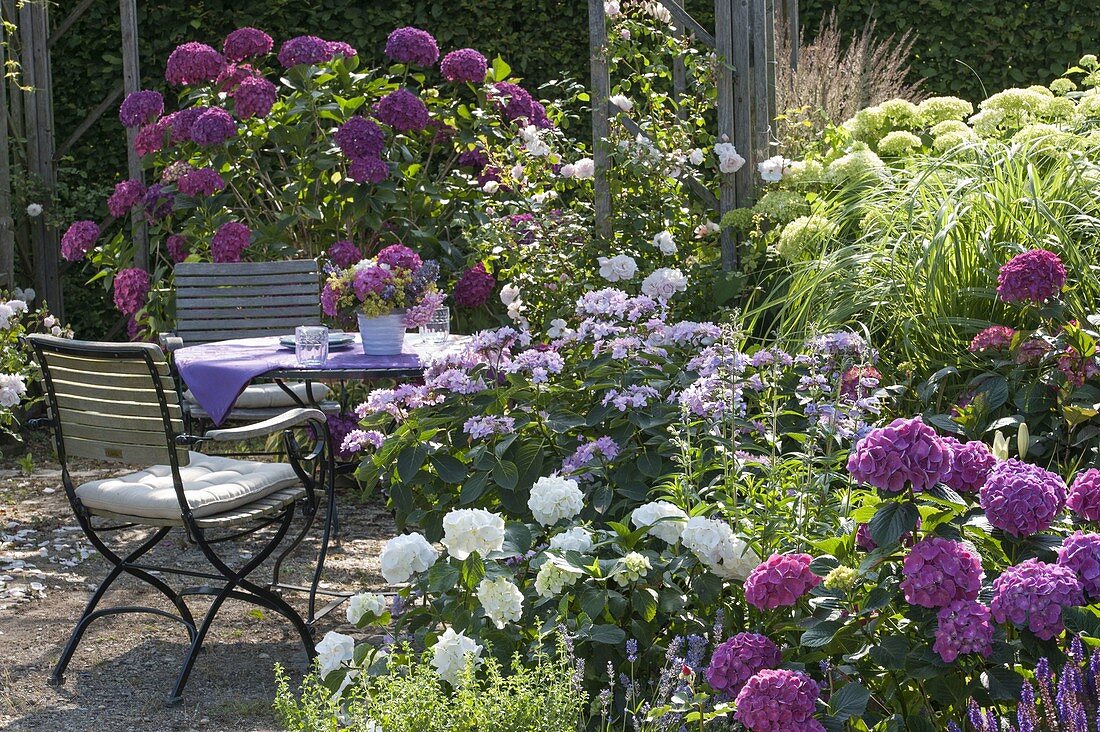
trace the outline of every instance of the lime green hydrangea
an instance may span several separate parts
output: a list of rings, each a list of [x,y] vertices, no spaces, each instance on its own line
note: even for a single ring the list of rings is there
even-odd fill
[[[931,127],[930,132],[933,137],[937,137],[950,132],[956,132],[966,134],[968,133],[973,134],[973,130],[964,122],[957,120],[945,120]]]
[[[804,195],[788,190],[774,190],[765,194],[754,206],[753,211],[764,216],[773,223],[782,225],[790,222],[799,217],[810,214],[810,206]]]
[[[1077,147],[1079,140],[1077,136],[1050,124],[1039,123],[1025,126],[1013,135],[1011,142],[1017,145],[1025,145],[1046,150],[1068,150]]]
[[[843,123],[842,127],[856,140],[864,142],[870,142],[878,139],[888,127],[889,122],[886,114],[880,106],[872,106],[859,111],[851,118]]]
[[[749,208],[738,208],[729,211],[722,217],[720,224],[723,229],[727,229],[744,234],[750,232],[755,228],[754,213],[753,209]]]
[[[825,181],[825,169],[823,164],[816,160],[792,161],[784,178],[784,185],[796,190],[804,190],[820,186]]]
[[[825,241],[831,237],[833,232],[833,223],[825,217],[820,215],[811,215],[796,218],[784,227],[780,233],[777,244],[777,252],[780,257],[788,261],[794,261],[800,259],[805,255],[818,253]]]
[[[855,584],[858,579],[858,571],[850,567],[839,566],[832,570],[825,578],[823,584],[827,589],[842,592],[850,590]]]
[[[903,130],[896,130],[884,136],[878,143],[878,150],[881,155],[897,157],[904,156],[921,147],[923,143],[920,137],[910,132]]]
[[[948,131],[936,136],[933,141],[932,147],[935,152],[941,153],[958,148],[966,144],[974,142],[977,138],[973,132],[968,127],[965,131],[953,130]]]
[[[1054,96],[1053,92],[1047,87],[1042,85],[1031,85],[1026,89],[1044,96],[1049,97]]]
[[[983,137],[1007,136],[1030,124],[1055,122],[1067,119],[1075,113],[1075,106],[1073,101],[1065,97],[1056,97],[1048,87],[1034,86],[1026,89],[1014,88],[1005,90],[991,96],[979,105],[981,111],[972,117],[970,121],[976,133]]]
[[[903,99],[891,99],[878,105],[892,129],[919,129],[922,125],[921,117],[918,107],[911,102]]]
[[[1050,97],[1042,113],[1043,119],[1048,122],[1055,122],[1069,120],[1077,111],[1077,107],[1072,99],[1065,97]]]
[[[1079,58],[1078,65],[1088,70],[1095,69],[1100,67],[1100,62],[1098,62],[1097,56],[1093,54],[1087,54]]]
[[[1100,116],[1100,90],[1090,90],[1084,94],[1079,98],[1076,110],[1078,117],[1085,119],[1092,118]]]
[[[1062,96],[1077,89],[1077,85],[1070,79],[1063,77],[1052,81],[1049,88],[1055,95]]]
[[[921,125],[925,127],[932,127],[945,121],[960,121],[971,115],[974,111],[973,106],[969,101],[950,96],[932,97],[921,102],[917,107]]]
[[[854,151],[832,161],[829,165],[825,175],[826,181],[832,186],[838,186],[849,182],[879,180],[884,179],[888,174],[885,164],[871,149],[862,148]]]

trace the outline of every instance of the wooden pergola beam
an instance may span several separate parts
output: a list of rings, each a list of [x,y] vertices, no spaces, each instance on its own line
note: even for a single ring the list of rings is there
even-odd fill
[[[47,40],[47,48],[52,48],[55,44],[88,9],[96,0],[82,0],[54,30]]]
[[[678,25],[708,47],[715,49],[717,44],[716,36],[707,30],[695,20],[677,0],[659,0],[672,16]]]

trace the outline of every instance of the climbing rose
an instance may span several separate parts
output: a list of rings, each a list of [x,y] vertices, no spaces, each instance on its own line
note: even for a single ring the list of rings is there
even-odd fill
[[[412,270],[417,270],[422,266],[423,262],[419,255],[411,249],[403,245],[395,244],[386,247],[377,253],[376,258],[378,262],[396,268],[402,268]]]
[[[439,50],[435,39],[430,33],[413,27],[404,27],[393,30],[388,37],[385,49],[385,54],[392,59],[400,63],[431,67],[439,57]]]
[[[933,648],[945,663],[953,663],[961,654],[978,653],[984,658],[992,654],[993,627],[990,621],[990,609],[974,600],[957,600],[939,610],[937,618],[938,622]]]
[[[1018,627],[1027,627],[1041,640],[1048,640],[1060,634],[1064,628],[1061,615],[1063,607],[1076,606],[1084,603],[1082,586],[1072,570],[1063,566],[1047,564],[1033,558],[1008,568],[993,583],[994,593],[990,608],[993,618],[999,623],[1010,622]]]
[[[273,45],[273,40],[267,33],[252,27],[245,27],[232,31],[225,39],[223,45],[224,57],[231,62],[238,62],[251,57],[265,55],[271,52]]]
[[[1003,266],[999,270],[997,293],[1001,300],[1007,303],[1025,301],[1040,304],[1056,296],[1061,290],[1066,280],[1066,270],[1060,258],[1052,252],[1042,249],[1035,249],[1016,256]]]
[[[375,184],[385,181],[389,176],[389,167],[385,160],[379,158],[367,157],[354,160],[348,168],[348,176],[352,181],[360,183],[364,182]]]
[[[456,305],[467,308],[478,308],[485,304],[489,299],[496,284],[495,278],[487,272],[484,263],[480,263],[466,270],[461,276],[455,286],[453,295]]]
[[[126,180],[118,183],[115,188],[107,203],[108,209],[111,215],[117,219],[127,215],[133,207],[143,200],[147,191],[145,186],[140,180]]]
[[[239,119],[264,118],[269,114],[276,100],[276,87],[264,77],[251,77],[243,80],[232,94],[235,104],[234,108]]]
[[[403,88],[389,93],[378,102],[374,108],[377,118],[382,122],[392,127],[399,132],[411,132],[423,130],[428,125],[430,118],[428,110],[424,102],[415,94]]]
[[[986,445],[979,441],[970,441],[963,443],[953,437],[948,436],[940,438],[948,445],[952,453],[951,469],[943,480],[944,484],[956,491],[968,493],[977,492],[985,482],[990,472],[997,463],[997,459]]]
[[[327,42],[315,36],[304,35],[287,40],[283,43],[278,54],[278,59],[284,68],[290,68],[297,65],[304,64],[313,65],[331,61],[334,53]]]
[[[327,252],[329,258],[332,263],[338,267],[342,268],[346,268],[362,260],[363,256],[357,246],[351,240],[341,240],[332,245]]]
[[[915,492],[932,488],[950,473],[952,454],[950,449],[930,426],[925,425],[920,417],[910,419],[897,418],[887,426],[875,429],[859,441],[849,457],[847,469],[857,482],[868,484],[889,492],[901,492],[909,483]]]
[[[820,690],[817,684],[808,676],[801,672],[782,669],[765,669],[751,677],[736,697],[736,710],[734,718],[752,732],[824,732],[825,728],[813,717]]]
[[[1081,517],[1090,521],[1096,522],[1100,521],[1100,470],[1091,468],[1078,474],[1073,481],[1066,504],[1068,508]]]
[[[983,352],[987,350],[997,350],[1009,348],[1015,335],[1015,330],[1006,326],[995,325],[986,328],[975,335],[970,344],[969,351],[973,353]]]
[[[944,607],[957,600],[976,600],[981,587],[983,575],[980,558],[963,543],[932,536],[915,544],[905,558],[903,564],[904,579],[901,585],[906,601],[911,604],[929,608]]]
[[[88,220],[83,220],[72,223],[61,238],[61,253],[63,258],[68,261],[75,261],[83,258],[92,247],[100,235],[100,229],[95,222]]]
[[[113,286],[113,297],[117,310],[126,315],[132,315],[136,313],[144,306],[150,286],[150,278],[148,273],[138,268],[127,268],[119,271],[115,276]]]
[[[761,670],[777,668],[782,662],[782,655],[778,647],[770,638],[759,634],[743,632],[728,639],[715,649],[709,666],[706,671],[706,679],[713,689],[735,696],[749,679]]]
[[[187,242],[186,238],[182,235],[178,234],[173,234],[168,237],[166,241],[166,248],[169,255],[173,262],[178,263],[185,261],[189,254]]]
[[[1033,465],[1011,459],[995,465],[980,492],[980,505],[985,512],[990,524],[1017,538],[1027,536],[1047,529],[1064,506],[1068,489],[1060,476]]]
[[[235,122],[230,114],[222,108],[211,108],[202,112],[194,121],[190,128],[190,139],[199,145],[206,147],[220,144],[235,136],[237,131]]]
[[[141,90],[127,95],[119,110],[119,119],[125,128],[134,128],[151,123],[162,115],[164,108],[164,101],[162,96],[158,91]]]
[[[226,64],[225,58],[212,47],[198,42],[188,42],[177,47],[169,56],[166,67],[165,78],[168,83],[178,86],[216,81]]]
[[[745,581],[744,589],[747,602],[758,609],[767,610],[793,605],[798,599],[820,583],[822,579],[810,571],[811,556],[805,554],[774,554],[751,571]]]
[[[224,189],[226,185],[219,173],[215,169],[207,167],[187,172],[180,177],[177,184],[179,192],[185,195],[194,197],[201,195],[210,196]]]
[[[440,66],[442,74],[446,80],[458,83],[472,83],[479,84],[484,81],[488,66],[486,57],[474,49],[467,48],[450,52],[443,59]]]
[[[340,127],[334,134],[334,139],[344,155],[353,160],[370,157],[380,157],[384,149],[384,134],[381,128],[371,120],[361,116],[353,116]]]
[[[234,263],[240,261],[243,251],[249,246],[251,235],[250,228],[238,222],[227,222],[219,227],[211,240],[211,250],[213,261],[217,263]]]
[[[1081,531],[1076,531],[1064,540],[1063,547],[1059,550],[1057,564],[1071,569],[1080,581],[1085,592],[1090,598],[1100,598],[1100,534],[1087,534]]]

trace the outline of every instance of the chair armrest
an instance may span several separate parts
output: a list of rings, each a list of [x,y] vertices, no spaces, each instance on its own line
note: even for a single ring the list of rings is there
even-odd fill
[[[304,423],[314,422],[325,426],[327,418],[321,410],[310,408],[298,408],[286,411],[282,414],[264,421],[234,428],[219,429],[208,431],[203,435],[204,439],[222,442],[241,441],[258,437],[267,436]]]
[[[185,343],[181,337],[169,334],[163,334],[160,336],[161,348],[167,353],[171,353],[183,347]]]

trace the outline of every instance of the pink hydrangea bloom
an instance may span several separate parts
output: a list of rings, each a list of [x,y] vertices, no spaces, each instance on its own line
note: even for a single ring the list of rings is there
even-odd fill
[[[901,586],[906,601],[914,605],[929,608],[943,607],[957,600],[976,600],[979,593],[984,575],[979,556],[964,544],[938,537],[931,537],[916,543],[902,562],[904,579]]]
[[[347,268],[363,259],[362,253],[352,240],[339,240],[329,248],[327,254],[330,261],[336,266],[342,268]]]
[[[1007,349],[1011,344],[1015,335],[1015,331],[1007,326],[995,325],[986,328],[975,335],[970,344],[969,351],[973,353],[983,352],[987,350],[994,350]]]
[[[227,222],[218,228],[211,241],[211,250],[213,261],[217,263],[232,263],[241,261],[242,252],[249,246],[251,237],[251,230],[245,225],[238,222]]]
[[[111,215],[118,219],[128,215],[132,208],[144,200],[147,190],[145,186],[140,180],[126,180],[118,183],[107,202],[108,209]]]
[[[202,112],[194,121],[190,128],[190,137],[193,142],[205,147],[221,144],[237,134],[236,123],[228,112],[220,108],[209,108]]]
[[[353,160],[348,169],[348,176],[350,180],[360,183],[378,184],[386,180],[390,173],[388,163],[380,158],[366,157]]]
[[[1058,357],[1057,367],[1066,379],[1068,383],[1074,386],[1081,386],[1088,380],[1100,373],[1100,366],[1095,356],[1084,357],[1079,354],[1076,349],[1070,346]]]
[[[440,66],[441,73],[447,81],[458,83],[470,83],[479,84],[484,81],[488,66],[488,62],[484,55],[473,49],[467,48],[450,52],[443,59]]]
[[[976,653],[984,657],[991,655],[994,630],[991,621],[991,614],[989,608],[974,600],[957,600],[939,610],[937,618],[938,622],[933,648],[945,663],[952,663],[961,655]]]
[[[225,58],[213,48],[205,44],[194,42],[188,42],[177,47],[169,56],[166,67],[165,79],[172,85],[191,85],[206,82],[214,82],[227,64]]]
[[[68,261],[76,261],[84,258],[89,250],[93,247],[100,234],[99,226],[95,222],[87,220],[73,222],[62,236],[60,246],[62,257]]]
[[[997,292],[1001,300],[1008,303],[1024,301],[1039,304],[1057,296],[1066,282],[1066,270],[1060,258],[1052,252],[1042,249],[1035,249],[1018,255],[1002,266],[999,272]]]
[[[224,57],[231,62],[238,62],[251,57],[265,55],[271,52],[273,48],[273,40],[267,33],[252,27],[245,27],[232,31],[225,39],[223,45]]]
[[[1079,516],[1089,521],[1100,522],[1100,470],[1093,467],[1076,475],[1070,488],[1069,495],[1066,502],[1067,507]]]
[[[1068,489],[1060,476],[1033,465],[1013,459],[999,463],[993,468],[980,491],[980,503],[991,525],[1017,538],[1027,536],[1047,529],[1065,504]]]
[[[772,610],[776,608],[790,606],[809,591],[821,583],[821,579],[810,570],[811,557],[806,554],[774,554],[751,571],[744,584],[745,597],[748,603],[761,610]]]
[[[373,121],[361,116],[353,116],[341,125],[334,135],[334,139],[344,155],[353,160],[364,158],[380,158],[384,150],[384,134],[381,128]]]
[[[185,261],[189,254],[189,249],[187,241],[183,235],[177,234],[171,234],[166,241],[166,249],[169,256],[173,262],[178,263]]]
[[[117,309],[125,315],[135,315],[145,304],[150,286],[150,277],[148,272],[138,268],[127,268],[119,271],[115,276],[113,284],[113,299]]]
[[[400,244],[393,244],[379,251],[376,258],[379,263],[387,265],[391,267],[413,270],[419,269],[423,264],[421,257],[414,251],[408,247]]]
[[[1062,548],[1059,550],[1057,564],[1071,569],[1075,574],[1080,582],[1085,593],[1091,598],[1095,599],[1100,598],[1100,534],[1088,533],[1076,531],[1065,539]]]
[[[824,732],[824,726],[813,717],[820,693],[818,685],[808,676],[801,672],[783,669],[765,669],[752,676],[737,695],[734,718],[752,732]]]
[[[177,186],[180,193],[192,197],[213,195],[226,187],[226,183],[215,169],[207,167],[186,172],[179,178]]]
[[[857,482],[868,484],[889,492],[900,492],[909,484],[914,491],[928,490],[944,479],[950,472],[952,456],[951,450],[930,426],[925,425],[920,417],[909,419],[897,418],[887,426],[873,430],[857,444],[850,454],[847,466],[848,471]]]
[[[352,58],[358,55],[358,51],[348,43],[341,41],[328,41],[328,48],[333,57],[337,57]]]
[[[431,67],[439,57],[439,50],[435,39],[430,33],[413,27],[404,27],[393,30],[388,37],[385,52],[388,57],[400,63],[418,65],[424,67]]]
[[[261,74],[249,64],[229,64],[216,81],[216,84],[220,90],[225,92],[230,93],[237,89],[241,83],[247,79],[261,77]]]
[[[304,35],[287,40],[283,43],[278,54],[278,59],[284,68],[290,68],[297,65],[304,64],[314,65],[331,61],[334,53],[327,42],[315,36]]]
[[[244,79],[232,94],[234,101],[234,109],[239,119],[260,118],[268,117],[276,100],[276,86],[262,76],[257,76]]]
[[[378,266],[371,266],[357,270],[352,283],[357,298],[361,301],[365,300],[370,294],[380,293],[385,285],[392,277],[389,271]]]
[[[963,493],[977,492],[985,482],[989,474],[997,463],[996,458],[985,444],[979,441],[970,441],[963,443],[952,437],[946,436],[941,438],[952,450],[952,463],[950,471],[943,479],[943,483],[954,490]]]
[[[170,130],[170,144],[178,144],[182,142],[192,141],[192,129],[196,120],[210,108],[198,106],[184,109],[167,115],[163,120],[166,125]]]
[[[375,114],[378,120],[388,125],[399,132],[413,132],[420,131],[426,128],[430,120],[430,116],[427,108],[423,101],[414,93],[406,89],[401,88],[387,94],[374,107]]]
[[[141,157],[163,150],[170,127],[167,118],[163,118],[154,123],[143,126],[135,137],[134,149]]]
[[[484,263],[480,263],[464,271],[455,286],[453,295],[456,305],[467,308],[477,308],[483,306],[489,299],[496,284],[495,278],[487,272]]]
[[[134,128],[149,124],[153,122],[160,117],[164,110],[164,102],[163,97],[159,92],[150,90],[141,90],[127,95],[119,109],[119,119],[125,128]]]
[[[1034,366],[1040,362],[1051,349],[1050,345],[1045,339],[1036,337],[1037,338],[1031,338],[1021,343],[1017,351],[1016,358],[1017,363],[1024,365]]]
[[[777,668],[782,662],[782,655],[777,645],[769,637],[759,634],[743,632],[733,636],[715,648],[710,664],[706,671],[706,678],[711,687],[717,691],[724,692],[735,697],[747,681],[761,670]]]
[[[1064,629],[1061,612],[1063,607],[1082,605],[1084,600],[1081,584],[1072,570],[1063,566],[1048,564],[1033,558],[1008,568],[993,583],[994,595],[990,607],[993,618],[999,623],[1009,622],[1018,627],[1026,627],[1040,639],[1049,640],[1060,634]]]

